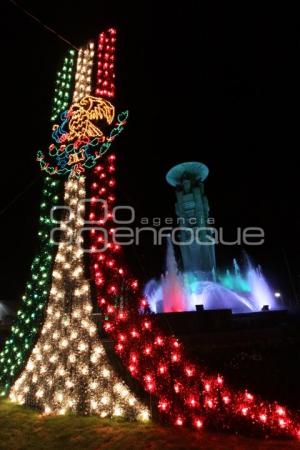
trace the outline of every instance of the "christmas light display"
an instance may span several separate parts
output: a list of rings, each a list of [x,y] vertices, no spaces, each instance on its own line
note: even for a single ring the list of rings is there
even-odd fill
[[[65,237],[60,242],[52,274],[53,278],[44,324],[41,333],[24,370],[11,389],[10,398],[15,401],[37,407],[46,413],[63,414],[68,411],[84,414],[97,414],[103,417],[110,416],[124,416],[131,418],[144,420],[149,417],[149,412],[135,397],[127,386],[117,377],[108,361],[103,345],[97,335],[97,328],[91,317],[92,309],[90,286],[84,275],[81,229],[84,224],[84,217],[85,177],[75,178],[65,183],[65,205],[69,207],[69,215],[60,227]]]
[[[68,56],[64,59],[64,63],[61,70],[57,75],[55,92],[52,110],[51,120],[53,121],[57,120],[59,116],[62,112],[66,110],[70,102],[71,88],[73,70],[74,62],[75,51],[72,49],[68,51]]]
[[[38,232],[39,250],[33,261],[31,268],[31,280],[27,283],[25,293],[22,299],[22,304],[17,314],[17,318],[12,328],[10,336],[6,341],[3,349],[0,355],[0,395],[3,396],[7,395],[12,382],[22,368],[38,332],[43,314],[48,295],[51,278],[51,271],[54,253],[56,249],[50,242],[50,232],[53,226],[53,222],[50,218],[50,211],[53,206],[60,204],[60,188],[61,182],[49,177],[45,177],[40,208],[40,227]]]
[[[49,147],[49,157],[55,160],[56,166],[52,166],[46,160],[45,156],[42,151],[38,151],[37,156],[41,169],[52,175],[56,175],[75,174],[79,176],[87,169],[94,167],[97,161],[110,147],[113,141],[123,130],[127,120],[128,115],[128,111],[123,112],[118,114],[117,119],[112,128],[108,130],[107,134],[104,134],[102,124],[110,125],[114,118],[115,111],[113,105],[108,101],[104,99],[90,96],[85,96],[79,102],[72,105],[70,109],[61,115],[62,122],[60,126],[56,124],[53,127],[52,137],[54,142]]]
[[[29,329],[13,328],[13,333],[18,333],[20,345],[26,349],[23,356],[14,355],[17,351],[10,342],[1,356],[5,365],[4,378],[10,373],[4,392],[6,393],[14,379],[10,394],[12,400],[34,406],[47,413],[63,414],[68,411],[79,413],[147,419],[150,413],[145,405],[136,398],[128,386],[122,382],[109,361],[92,318],[92,292],[96,292],[96,298],[102,312],[104,330],[113,340],[116,353],[130,376],[137,380],[164,422],[180,426],[190,425],[199,430],[206,426],[237,431],[247,431],[286,436],[300,436],[299,420],[283,406],[265,401],[247,391],[237,391],[228,386],[222,375],[210,373],[188,357],[182,343],[175,337],[163,331],[140,293],[137,281],[130,276],[123,261],[121,246],[115,240],[113,210],[116,200],[114,189],[116,185],[115,170],[116,156],[107,152],[114,138],[123,130],[128,115],[128,111],[115,115],[115,108],[111,101],[115,97],[114,70],[116,30],[110,29],[100,34],[97,43],[91,42],[78,52],[72,104],[56,101],[52,116],[54,123],[51,143],[47,157],[41,151],[37,154],[41,169],[51,175],[66,175],[70,178],[65,182],[64,201],[70,212],[60,227],[62,234],[52,273],[52,282],[43,327],[33,333],[40,331],[37,341],[28,340]],[[81,229],[84,225],[86,187],[88,188],[89,210],[86,216],[90,229],[89,266],[93,287],[85,272],[83,257]],[[15,370],[16,358],[21,357],[19,367],[32,349],[22,374]],[[48,290],[43,289],[44,297],[38,296],[42,312]],[[28,313],[21,310],[22,319],[27,325]],[[48,283],[51,271],[48,265],[45,270]],[[68,78],[68,84],[59,87],[69,89],[73,80]],[[104,235],[109,238],[104,248]]]
[[[97,55],[97,79],[96,90],[95,94],[107,98],[113,98],[115,94],[115,86],[114,82],[115,76],[114,69],[115,53],[116,33],[116,29],[111,28],[105,32],[100,33],[98,42]]]
[[[94,53],[94,42],[89,42],[86,47],[80,49],[78,55],[77,60],[77,64],[75,78],[75,87],[73,97],[73,103],[77,102],[82,98],[86,96],[91,94],[91,88],[92,73]]]
[[[41,169],[51,175],[70,175],[75,173],[78,177],[87,169],[94,167],[99,159],[110,147],[114,139],[122,132],[128,116],[128,110],[117,114],[117,120],[113,123],[115,116],[115,107],[107,98],[114,98],[115,92],[114,80],[115,76],[114,70],[116,30],[111,28],[99,36],[97,51],[96,87],[92,96],[92,79],[95,55],[95,45],[92,41],[85,47],[79,50],[75,76],[75,87],[73,97],[73,104],[66,110],[67,102],[62,102],[60,98],[55,98],[55,105],[53,119],[60,119],[60,123],[53,124],[52,142],[49,147],[47,156],[40,150],[37,154],[37,159],[40,163]],[[63,75],[71,70],[71,62],[67,59],[63,71]],[[58,78],[58,84],[64,87],[70,87],[69,72],[67,85]],[[69,97],[69,93],[59,88],[59,96]]]
[[[115,172],[115,154],[102,158],[102,164],[94,167],[90,196],[92,200],[88,219],[96,225],[91,231],[92,251],[91,269],[97,293],[97,301],[107,319],[104,325],[105,330],[115,343],[115,350],[130,374],[142,385],[145,391],[151,395],[162,420],[178,426],[189,425],[199,429],[206,425],[215,428],[239,431],[287,436],[300,436],[300,424],[290,411],[276,403],[269,403],[246,391],[242,392],[229,388],[221,375],[213,375],[188,358],[182,344],[176,337],[168,335],[159,327],[155,315],[151,313],[147,303],[139,293],[138,282],[131,278],[122,262],[120,245],[115,245],[113,215],[112,210],[115,203],[114,189],[116,185]],[[100,226],[106,229],[109,240],[106,244],[106,250],[103,252],[103,231],[96,228]],[[103,218],[103,201],[107,204],[106,218]]]

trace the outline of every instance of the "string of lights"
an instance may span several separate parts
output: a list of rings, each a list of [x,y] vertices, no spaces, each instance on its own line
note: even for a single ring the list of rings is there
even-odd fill
[[[126,385],[116,375],[108,360],[103,346],[97,335],[97,328],[91,317],[92,309],[90,286],[84,275],[81,228],[84,224],[84,219],[85,179],[74,177],[65,183],[64,199],[70,213],[61,224],[61,231],[64,236],[60,242],[53,269],[51,289],[44,322],[39,338],[21,375],[14,384],[10,392],[10,400],[36,407],[46,414],[64,414],[68,412],[87,414],[96,414],[102,417],[123,416],[130,419],[145,420],[149,418],[149,410],[139,402]]]
[[[60,181],[46,176],[44,182],[40,207],[40,213],[38,237],[39,247],[38,251],[32,263],[30,279],[27,283],[21,306],[17,313],[17,317],[10,334],[4,345],[3,349],[0,354],[0,395],[5,396],[9,391],[11,384],[22,368],[34,343],[39,330],[48,296],[50,285],[52,264],[55,252],[55,248],[50,241],[50,233],[53,226],[53,222],[50,217],[50,211],[52,207],[60,203]]]

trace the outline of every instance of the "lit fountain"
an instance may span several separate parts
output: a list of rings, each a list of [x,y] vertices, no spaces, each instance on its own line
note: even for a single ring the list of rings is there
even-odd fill
[[[217,272],[215,264],[215,255],[214,246],[195,244],[180,246],[181,255],[183,263],[184,271],[179,272],[172,242],[168,238],[166,265],[166,271],[160,281],[150,280],[145,287],[145,294],[154,312],[172,312],[195,311],[197,305],[203,305],[204,309],[231,309],[233,313],[243,313],[259,311],[266,305],[271,309],[280,309],[260,268],[255,268],[247,258],[247,267],[243,274],[236,260],[233,260],[233,271],[228,270],[223,274]],[[167,181],[176,188],[177,201],[176,206],[177,215],[184,220],[184,226],[190,228],[193,233],[196,227],[202,226],[206,223],[209,212],[208,200],[204,194],[204,187],[203,182],[208,174],[208,169],[203,163],[184,163],[174,167],[167,173]],[[189,226],[189,220],[192,217],[196,218],[196,222]],[[203,234],[201,241],[208,241],[208,234]],[[182,233],[181,238],[184,243],[185,237]]]
[[[151,309],[155,312],[170,312],[195,311],[197,305],[203,305],[204,309],[231,309],[233,313],[243,313],[260,311],[264,305],[269,305],[270,309],[278,309],[279,307],[265,278],[260,268],[256,268],[248,261],[245,277],[241,271],[235,259],[233,263],[233,272],[227,270],[225,275],[217,275],[217,281],[201,280],[195,273],[181,273],[178,269],[175,257],[172,243],[168,239],[166,267],[166,273],[162,276],[160,281],[150,280],[145,287],[145,295],[150,303]]]

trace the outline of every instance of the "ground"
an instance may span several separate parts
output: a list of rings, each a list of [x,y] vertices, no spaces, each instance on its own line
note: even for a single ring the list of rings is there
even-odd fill
[[[161,426],[151,423],[143,424],[131,423],[101,419],[97,417],[82,417],[68,416],[46,417],[24,406],[18,406],[8,401],[0,401],[0,450],[57,450],[61,449],[84,450],[164,450],[172,449],[181,450],[281,450],[300,450],[300,441],[261,440],[232,435],[211,433],[203,431],[198,432],[182,429],[175,429]]]

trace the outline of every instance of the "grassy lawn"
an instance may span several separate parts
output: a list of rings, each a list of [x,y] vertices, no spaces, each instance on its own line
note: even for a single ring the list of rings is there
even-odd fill
[[[163,427],[152,423],[144,424],[128,423],[121,421],[101,419],[97,417],[77,417],[71,416],[47,417],[41,416],[36,412],[28,408],[15,405],[7,401],[0,401],[0,449],[11,450],[60,450],[80,450],[165,450],[169,449],[184,450],[194,449],[209,450],[277,450],[300,449],[300,442],[289,441],[261,440],[223,434],[216,434]]]

